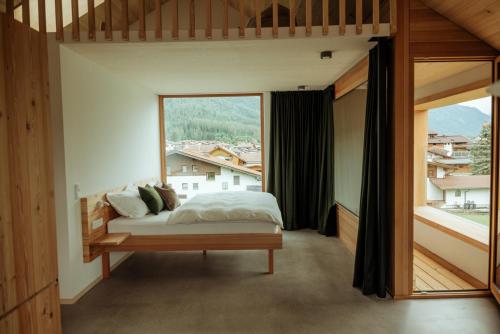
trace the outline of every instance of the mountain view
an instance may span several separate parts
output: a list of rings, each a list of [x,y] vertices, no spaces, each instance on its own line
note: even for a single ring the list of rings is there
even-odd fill
[[[233,144],[240,142],[260,143],[260,97],[256,96],[239,97],[177,98],[171,98],[165,99],[165,113],[166,133],[168,141],[191,140],[213,140]]]
[[[443,135],[463,135],[470,138],[476,138],[480,133],[484,123],[491,123],[491,117],[483,113],[477,108],[459,105],[448,106],[429,110],[428,117],[429,131],[433,131]]]

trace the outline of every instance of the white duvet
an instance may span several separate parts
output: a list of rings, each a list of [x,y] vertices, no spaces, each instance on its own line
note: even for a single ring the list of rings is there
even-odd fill
[[[246,221],[253,222],[255,221],[272,223],[283,228],[283,224],[281,214],[275,197],[269,193],[245,191],[237,192],[226,192],[199,194],[194,197],[173,211],[168,218],[167,224],[181,224],[192,223],[215,222],[242,222]]]

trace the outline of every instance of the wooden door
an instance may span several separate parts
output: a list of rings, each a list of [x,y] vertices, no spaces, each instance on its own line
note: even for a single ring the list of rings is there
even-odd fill
[[[46,36],[0,13],[0,227],[0,324],[9,328],[9,333],[60,333],[57,273],[56,242],[50,107],[49,103],[48,62]],[[41,316],[50,308],[54,321],[41,321]],[[0,326],[0,333],[4,331]]]

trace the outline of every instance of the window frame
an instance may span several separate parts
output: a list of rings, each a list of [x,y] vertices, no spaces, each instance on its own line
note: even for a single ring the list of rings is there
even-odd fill
[[[248,97],[255,96],[260,98],[260,135],[261,157],[261,164],[262,170],[260,179],[261,183],[262,192],[266,192],[266,172],[265,149],[265,128],[264,105],[264,93],[229,93],[225,94],[189,94],[167,95],[163,94],[158,96],[159,109],[160,155],[161,178],[163,182],[167,183],[166,162],[166,138],[164,100],[170,98],[207,98],[214,97],[212,98],[223,97]]]
[[[237,186],[241,185],[241,179],[240,175],[233,175],[233,185]],[[237,183],[236,181],[236,177],[238,181]]]

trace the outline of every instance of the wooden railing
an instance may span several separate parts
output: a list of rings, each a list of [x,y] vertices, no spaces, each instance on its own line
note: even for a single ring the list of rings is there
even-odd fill
[[[141,41],[170,39],[177,40],[182,35],[187,39],[213,39],[217,35],[224,39],[231,38],[231,30],[237,31],[237,38],[254,37],[258,38],[263,36],[263,30],[269,27],[270,36],[277,38],[283,35],[294,36],[298,30],[303,31],[305,36],[311,36],[315,30],[320,35],[346,35],[346,31],[353,35],[377,35],[381,33],[381,25],[389,26],[385,34],[395,34],[396,0],[196,0],[87,0],[87,7],[84,11],[78,0],[54,0],[54,17],[46,17],[46,0],[38,0],[36,11],[32,9],[31,13],[38,13],[38,27],[34,27],[30,20],[30,0],[0,0],[4,2],[6,14],[44,33],[47,32],[47,21],[52,22],[51,26],[55,26],[56,39],[63,42],[65,38],[74,41],[80,41],[82,30],[86,31],[88,41],[95,41],[100,30],[107,41],[116,40],[129,41],[131,37],[130,28],[132,23],[137,33],[133,38]],[[180,29],[179,6],[187,6],[187,19],[187,34]],[[196,18],[200,13],[200,4],[203,5],[204,35],[197,34]],[[230,11],[234,17],[234,10],[239,13],[238,27],[230,26]],[[71,10],[71,23],[64,25],[63,17]],[[146,23],[147,16],[155,22],[148,29]],[[169,9],[166,16],[161,8],[169,2]],[[218,26],[214,27],[214,14],[216,14]],[[299,12],[302,22],[298,24]],[[118,29],[122,34],[114,34]],[[251,29],[247,29],[252,21]],[[371,30],[366,28],[371,24]],[[37,3],[32,1],[31,6]]]

